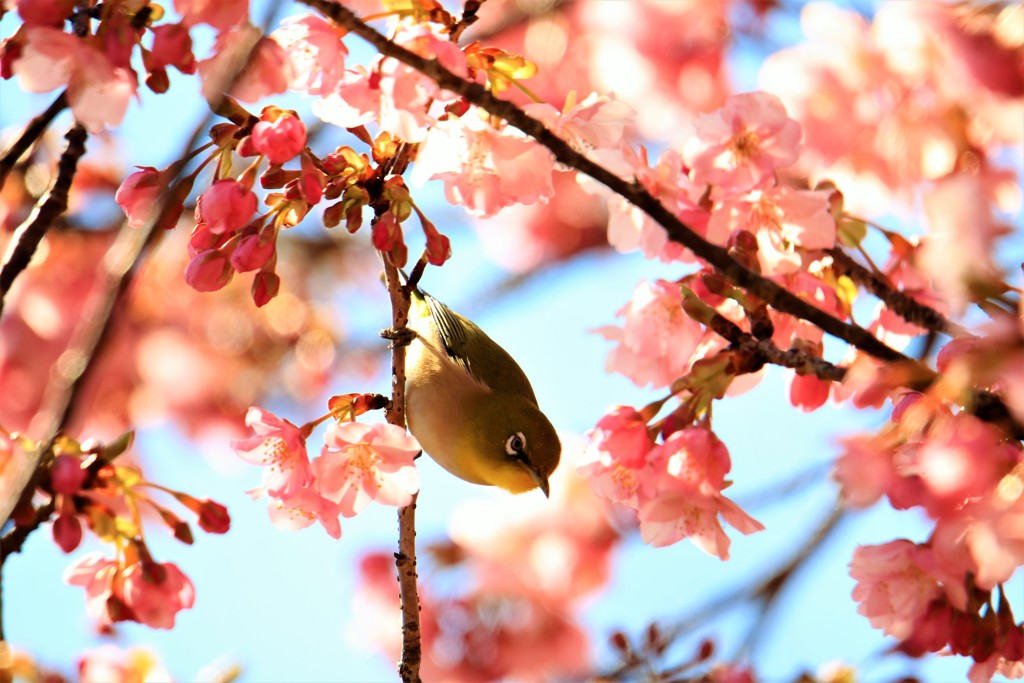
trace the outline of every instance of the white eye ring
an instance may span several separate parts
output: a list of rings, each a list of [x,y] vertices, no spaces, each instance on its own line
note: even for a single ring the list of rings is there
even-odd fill
[[[505,449],[507,454],[511,456],[521,456],[524,454],[526,447],[526,436],[521,432],[517,432],[508,437],[505,443]]]

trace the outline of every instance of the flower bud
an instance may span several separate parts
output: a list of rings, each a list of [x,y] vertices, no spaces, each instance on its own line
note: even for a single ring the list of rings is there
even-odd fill
[[[219,290],[228,284],[234,275],[228,256],[216,249],[208,249],[198,253],[189,263],[185,271],[185,280],[191,287],[201,292],[209,292]]]
[[[69,515],[61,514],[55,520],[53,526],[53,536],[54,540],[64,553],[70,553],[76,549],[81,542],[83,534],[81,524],[76,515]]]
[[[87,471],[81,468],[81,459],[76,456],[62,455],[55,458],[50,469],[51,486],[56,494],[73,495],[79,492],[87,477]]]

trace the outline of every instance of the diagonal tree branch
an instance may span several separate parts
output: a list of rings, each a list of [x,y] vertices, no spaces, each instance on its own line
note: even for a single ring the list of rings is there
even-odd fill
[[[966,330],[961,326],[951,321],[938,311],[917,301],[905,293],[896,289],[882,276],[866,268],[840,249],[836,248],[825,251],[833,259],[833,268],[838,275],[848,276],[886,304],[888,308],[899,315],[905,320],[928,330],[954,336],[965,334]]]
[[[697,256],[713,266],[729,281],[748,290],[778,310],[810,322],[832,335],[881,360],[902,362],[920,367],[921,374],[933,375],[932,371],[905,355],[886,345],[863,328],[837,319],[803,300],[776,283],[745,268],[730,256],[725,248],[709,243],[681,221],[638,183],[626,181],[578,152],[539,121],[529,116],[513,103],[498,98],[479,84],[469,82],[450,71],[432,59],[426,59],[398,45],[361,21],[352,11],[341,5],[323,0],[299,0],[304,4],[314,8],[336,23],[369,42],[383,55],[399,60],[426,75],[443,88],[459,94],[469,102],[502,119],[532,137],[552,152],[557,160],[590,176],[644,211],[665,228],[670,238],[688,248]]]
[[[58,114],[68,106],[66,92],[63,92],[50,104],[48,108],[31,120],[22,133],[0,157],[0,187],[2,187],[8,175],[22,157],[43,134]]]
[[[12,238],[0,269],[0,315],[2,315],[6,296],[18,275],[27,268],[39,244],[52,224],[66,211],[68,204],[68,195],[72,184],[79,159],[84,155],[87,133],[84,127],[76,123],[65,136],[67,145],[59,160],[55,181],[45,198],[38,204],[33,212],[15,232]]]

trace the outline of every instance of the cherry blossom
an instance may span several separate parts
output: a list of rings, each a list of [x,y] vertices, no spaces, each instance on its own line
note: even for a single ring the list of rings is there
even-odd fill
[[[445,196],[450,203],[464,207],[472,216],[490,217],[506,206],[547,201],[553,194],[552,176],[554,165],[552,154],[532,140],[508,128],[498,131],[474,108],[460,118],[451,117],[434,125],[419,149],[411,179],[413,185],[421,185],[429,179],[441,179],[445,186]]]
[[[182,24],[163,24],[152,28],[153,38],[153,44],[152,49],[144,54],[144,63],[148,71],[164,69],[168,66],[173,66],[183,73],[188,74],[196,73],[197,63],[192,51],[192,41],[186,26]]]
[[[107,128],[119,125],[136,90],[135,76],[128,69],[115,66],[105,54],[74,36],[53,28],[42,26],[26,29],[26,40],[19,57],[13,64],[13,70],[18,76],[24,89],[34,92],[46,92],[66,85],[68,103],[77,120],[91,132],[97,133]]]
[[[276,42],[262,35],[257,28],[250,25],[244,25],[219,33],[215,43],[213,56],[199,63],[198,69],[202,82],[202,92],[207,101],[214,102],[222,95],[236,69],[241,66],[241,70],[228,93],[242,102],[255,102],[264,97],[284,92],[293,76],[291,64],[284,49]],[[243,62],[239,61],[244,57],[248,58]]]
[[[645,420],[636,410],[627,406],[613,406],[598,422],[594,429],[588,433],[590,443],[577,465],[578,473],[587,478],[597,494],[638,510],[642,486],[647,497],[652,493],[656,480],[655,472],[648,464],[647,457],[654,445]]]
[[[303,490],[312,482],[312,474],[305,444],[306,438],[294,424],[258,407],[251,407],[246,415],[246,425],[255,432],[255,436],[231,442],[232,447],[241,458],[250,463],[264,467],[262,485],[272,497],[285,497]]]
[[[324,98],[313,103],[313,112],[324,121],[343,127],[355,127],[372,121],[393,135],[409,142],[422,142],[436,119],[430,112],[433,102],[443,103],[453,99],[452,94],[441,91],[434,81],[394,59],[381,58],[368,69],[362,68],[348,72]],[[403,28],[396,37],[396,42],[421,56],[435,59],[449,70],[465,78],[469,75],[465,56],[459,48],[444,36],[439,35],[436,27],[423,25],[412,28]]]
[[[729,524],[744,534],[764,530],[763,526],[721,493],[725,485],[724,476],[732,466],[727,449],[710,430],[696,426],[675,432],[647,456],[650,461],[663,463],[664,475],[658,478],[656,494],[642,503],[639,511],[640,531],[644,542],[657,547],[669,545],[687,537],[702,550],[723,560],[728,559],[730,542],[718,519],[719,515]]]
[[[386,505],[407,506],[419,488],[419,478],[412,460],[421,450],[417,441],[403,429],[384,423],[367,424],[351,422],[331,424],[325,436],[325,446],[320,456],[313,461],[312,470],[316,478],[318,492],[326,499],[338,504],[343,515],[347,517],[353,516],[364,510],[374,500]]]
[[[140,681],[161,680],[171,680],[170,676],[150,652],[140,649],[123,650],[112,644],[105,644],[96,648],[83,652],[78,660],[77,671],[79,683],[132,683]]]
[[[639,283],[630,302],[616,313],[626,319],[623,328],[608,326],[595,330],[607,339],[620,344],[609,353],[606,366],[609,371],[623,373],[639,386],[650,384],[656,387],[667,386],[686,372],[693,360],[694,353],[703,335],[703,330],[699,324],[682,311],[682,297],[678,284],[659,280]]]
[[[173,628],[176,614],[184,609],[190,609],[193,605],[195,597],[194,586],[175,564],[169,563],[147,566],[140,563],[128,566],[121,575],[124,604],[131,610],[132,620],[156,628],[168,629]]]
[[[855,551],[850,567],[851,577],[858,581],[853,593],[853,599],[859,603],[858,612],[867,617],[875,628],[882,628],[885,633],[902,640],[909,636],[915,620],[924,613],[929,603],[942,593],[938,585],[920,566],[919,556],[928,550],[902,539],[876,546],[860,546]]]
[[[829,209],[827,192],[796,190],[784,187],[777,187],[767,190],[758,190],[739,198],[723,200],[712,212],[707,228],[707,239],[723,246],[735,230],[748,230],[756,235],[758,247],[757,255],[763,275],[791,273],[801,269],[803,264],[803,251],[831,248],[835,243],[836,226]]]
[[[599,150],[593,154],[594,158],[622,177],[641,183],[651,194],[697,232],[703,234],[707,224],[707,212],[697,206],[704,188],[691,182],[685,171],[682,158],[676,151],[670,149],[663,152],[654,166],[649,166],[646,149],[641,148],[639,154],[625,144],[618,150]],[[616,194],[609,199],[608,242],[617,250],[625,254],[639,248],[646,258],[657,258],[664,262],[692,260],[692,255],[680,244],[669,240],[665,229],[640,209]],[[592,182],[586,181],[586,187],[593,187]]]
[[[345,71],[345,61],[348,51],[342,40],[346,32],[318,15],[306,14],[287,18],[282,22],[282,26],[271,34],[271,38],[284,48],[292,65],[291,88],[305,91],[312,95],[328,95],[342,79]]]
[[[924,206],[930,229],[928,236],[923,242],[916,263],[922,272],[930,276],[935,288],[957,313],[962,313],[967,303],[974,299],[976,290],[988,284],[992,285],[1002,279],[1000,270],[993,259],[997,239],[1009,231],[1008,227],[996,224],[978,177],[959,174],[938,180],[934,186],[924,197]]]
[[[522,107],[528,114],[539,120],[568,143],[576,151],[586,154],[596,149],[615,149],[622,141],[624,130],[631,122],[635,114],[634,110],[626,104],[611,97],[592,92],[581,101],[576,102],[576,92],[570,92],[561,111],[546,103],[533,103]]]
[[[782,102],[774,95],[762,91],[730,96],[723,107],[714,112],[697,117],[694,122],[696,134],[686,145],[684,156],[696,183],[716,186],[716,190],[726,194],[739,194],[771,182],[775,169],[792,165],[799,156],[801,131],[799,123],[788,117]]]
[[[174,0],[174,8],[183,18],[185,24],[189,26],[199,23],[205,23],[219,30],[229,29],[247,20],[249,13],[249,0]]]

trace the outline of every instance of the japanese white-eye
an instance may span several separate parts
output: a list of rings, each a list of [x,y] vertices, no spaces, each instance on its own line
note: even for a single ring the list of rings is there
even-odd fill
[[[413,288],[408,327],[416,333],[416,338],[410,343],[406,360],[407,383],[406,402],[409,428],[427,454],[452,474],[471,483],[499,486],[513,493],[520,493],[539,487],[546,497],[549,493],[548,478],[559,463],[561,445],[554,428],[539,408],[532,388],[525,374],[512,357],[476,325],[421,290]]]

